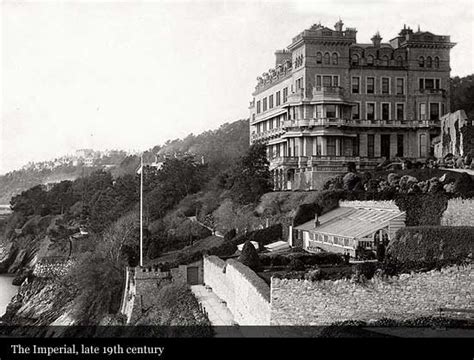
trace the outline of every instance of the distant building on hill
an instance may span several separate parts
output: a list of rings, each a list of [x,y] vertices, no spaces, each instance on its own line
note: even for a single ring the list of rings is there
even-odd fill
[[[400,157],[419,161],[427,159],[433,152],[430,141],[440,134],[440,117],[449,110],[450,58],[450,49],[455,45],[447,35],[436,35],[427,31],[415,31],[405,26],[396,37],[384,44],[378,31],[372,38],[372,43],[357,43],[355,28],[343,28],[343,22],[338,20],[333,29],[317,24],[297,35],[286,49],[275,51],[275,66],[257,78],[258,83],[250,103],[250,143],[261,141],[266,144],[275,189],[318,189],[331,177],[346,172],[352,163],[360,170],[372,169],[384,160]]]

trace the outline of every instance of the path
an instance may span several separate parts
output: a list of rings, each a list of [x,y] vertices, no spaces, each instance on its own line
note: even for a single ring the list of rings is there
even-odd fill
[[[215,337],[241,337],[242,335],[237,327],[233,326],[237,324],[235,324],[232,313],[216,294],[212,290],[208,290],[204,285],[191,285],[191,290],[200,304],[203,306],[214,329],[215,333]]]
[[[444,170],[456,172],[463,173],[461,172],[465,172],[472,176],[474,176],[474,170],[470,169],[466,169],[452,168],[440,168],[438,169]]]

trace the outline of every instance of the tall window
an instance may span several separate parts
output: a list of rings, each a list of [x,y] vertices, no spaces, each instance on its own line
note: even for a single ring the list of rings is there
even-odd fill
[[[427,57],[426,62],[426,66],[427,68],[431,68],[432,66],[432,59],[431,57]]]
[[[359,94],[360,90],[360,78],[358,77],[352,77],[352,93],[357,94]]]
[[[396,65],[398,66],[402,66],[403,64],[403,60],[402,56],[398,56],[396,59]]]
[[[333,76],[333,84],[332,84],[334,87],[338,87],[339,85],[339,81],[337,80],[339,80],[338,76]]]
[[[338,63],[338,55],[337,53],[333,53],[332,56],[332,63],[333,65],[337,65]]]
[[[351,64],[354,65],[359,65],[359,56],[357,54],[353,54],[351,58]]]
[[[352,139],[352,155],[355,156],[359,156],[359,144],[360,142],[359,135],[355,135],[357,136]]]
[[[430,120],[438,120],[439,118],[439,104],[437,103],[430,103]]]
[[[322,53],[320,52],[319,51],[316,55],[316,63],[318,64],[322,64]]]
[[[371,66],[372,65],[374,64],[374,57],[371,55],[370,54],[367,58],[367,65]]]
[[[317,105],[316,106],[316,118],[319,119],[323,117],[322,110],[323,112],[323,105],[319,104]]]
[[[426,134],[420,134],[420,157],[426,157],[427,155],[427,149],[426,138]]]
[[[316,78],[316,85],[317,87],[321,87],[322,85],[322,77],[321,75],[317,75]]]
[[[386,77],[383,77],[381,81],[382,82],[381,85],[382,94],[389,94],[390,92],[390,79]]]
[[[405,120],[404,119],[404,104],[400,104],[400,103],[396,105],[396,120],[401,121]]]
[[[360,118],[360,103],[356,103],[352,108],[352,119],[355,120],[359,120]]]
[[[419,67],[424,67],[425,65],[425,60],[423,56],[422,55],[419,59]]]
[[[331,137],[327,137],[327,155],[334,156],[336,155],[336,139],[337,138],[329,136]]]
[[[435,57],[434,60],[434,66],[435,68],[439,68],[439,57]]]
[[[426,120],[426,104],[424,103],[420,103],[419,110],[419,115],[420,115],[419,119],[422,120]]]
[[[382,120],[390,120],[390,104],[388,103],[382,103],[381,108],[381,116]]]
[[[263,111],[266,111],[267,109],[267,98],[263,98]]]
[[[258,115],[261,111],[261,101],[259,101],[261,100],[257,101],[257,113]]]
[[[374,94],[375,90],[375,78],[373,77],[367,77],[366,80],[367,80],[366,87],[366,93],[369,94]]]
[[[274,101],[273,103],[274,98],[273,95],[270,95],[269,98],[269,109],[272,109],[274,105]]]
[[[329,118],[336,118],[336,105],[332,105],[328,104],[327,106],[326,104],[326,117]]]
[[[303,88],[303,78],[300,78],[296,80],[296,90],[299,90]]]
[[[366,103],[366,114],[367,120],[375,120],[375,103]]]
[[[384,55],[381,60],[382,60],[382,65],[384,66],[388,66],[389,64],[389,59],[387,55]]]
[[[369,158],[373,158],[375,155],[374,148],[375,138],[373,134],[369,134],[368,137],[368,143],[367,154]]]
[[[397,84],[396,89],[396,94],[399,95],[403,95],[404,93],[404,78],[397,78],[396,83]]]
[[[324,63],[325,65],[329,65],[330,63],[330,55],[327,51],[324,55]]]
[[[288,89],[286,86],[283,90],[283,103],[286,103],[287,102],[288,94]]]
[[[276,93],[275,99],[276,105],[277,106],[279,106],[281,103],[281,92],[279,91],[277,92]]]

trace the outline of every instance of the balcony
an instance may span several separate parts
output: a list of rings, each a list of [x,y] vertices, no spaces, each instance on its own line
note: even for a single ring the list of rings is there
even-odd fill
[[[444,89],[428,89],[424,88],[426,89],[419,89],[416,91],[416,95],[441,95],[442,97],[446,97],[447,93],[448,92]]]
[[[251,141],[253,142],[261,140],[265,140],[271,137],[276,137],[282,135],[285,131],[281,128],[272,128],[274,129],[267,130],[263,132],[259,133],[252,133],[250,137]]]
[[[299,157],[293,156],[279,156],[281,157],[276,157],[269,159],[270,161],[270,168],[274,168],[279,166],[283,166],[294,167],[294,168],[298,167]]]
[[[340,87],[317,86],[313,88],[312,93],[312,100],[315,101],[345,101],[345,96],[344,98],[345,93],[343,88],[341,87]]]
[[[322,126],[326,127],[331,126],[341,126],[347,124],[347,120],[338,118],[315,118],[313,119],[291,120],[284,121],[283,128],[286,129],[290,128],[307,127],[313,127]]]
[[[288,97],[288,102],[293,103],[302,102],[300,101],[306,100],[306,95],[304,89],[299,89],[294,92],[289,94]]]

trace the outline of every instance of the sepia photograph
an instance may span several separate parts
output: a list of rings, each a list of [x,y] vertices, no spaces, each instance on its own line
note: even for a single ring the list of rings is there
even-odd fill
[[[61,0],[1,1],[0,186],[0,359],[181,358],[205,351],[206,356],[221,358],[259,338],[259,356],[276,358],[300,355],[302,337],[309,347],[331,350],[333,357],[381,356],[389,348],[402,357],[474,359],[474,3],[469,0],[195,0]],[[408,342],[424,353],[409,353]]]

